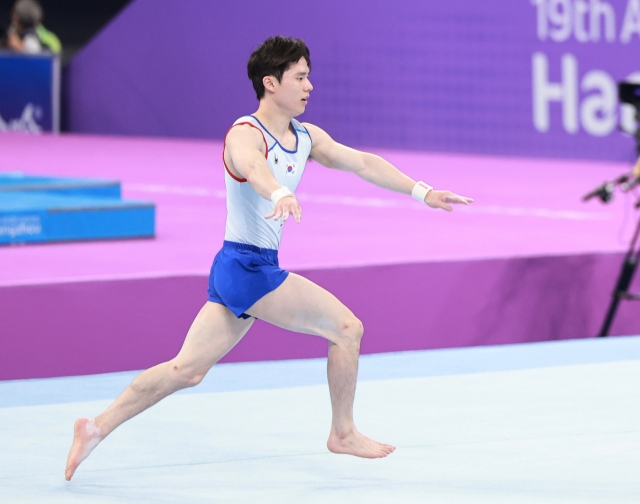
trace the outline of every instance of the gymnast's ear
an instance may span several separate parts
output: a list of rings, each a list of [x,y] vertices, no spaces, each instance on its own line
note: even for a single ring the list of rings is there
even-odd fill
[[[265,76],[262,81],[266,91],[271,92],[275,92],[275,84],[276,78],[273,76]]]

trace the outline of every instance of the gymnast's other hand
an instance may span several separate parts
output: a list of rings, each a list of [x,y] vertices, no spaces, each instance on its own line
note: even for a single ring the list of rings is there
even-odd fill
[[[280,199],[272,212],[265,216],[265,219],[273,218],[275,220],[282,218],[284,223],[291,214],[294,217],[297,223],[300,223],[302,214],[302,209],[296,198],[292,196],[287,196]]]
[[[458,204],[467,205],[475,201],[471,198],[458,195],[450,191],[444,190],[430,190],[425,197],[425,203],[432,208],[441,209],[450,212],[454,209],[449,204]]]

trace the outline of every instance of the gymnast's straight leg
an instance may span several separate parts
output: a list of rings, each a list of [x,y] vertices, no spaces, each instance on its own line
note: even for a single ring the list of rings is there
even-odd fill
[[[141,373],[132,382],[106,410],[94,419],[81,418],[77,420],[74,426],[74,440],[68,456],[65,474],[65,479],[70,480],[78,466],[90,453],[96,445],[112,432],[118,426],[178,390],[198,385],[211,367],[232,349],[243,338],[255,319],[238,319],[227,307],[208,301],[196,317],[177,356],[171,360],[157,365]]]

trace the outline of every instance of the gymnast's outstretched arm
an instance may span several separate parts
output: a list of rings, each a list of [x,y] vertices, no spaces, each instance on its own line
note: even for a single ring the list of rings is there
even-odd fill
[[[380,156],[356,150],[334,141],[325,131],[318,127],[308,123],[304,123],[312,139],[311,157],[324,166],[338,169],[355,173],[363,179],[385,189],[406,194],[411,194],[416,182]],[[445,190],[430,190],[425,197],[425,203],[433,208],[438,208],[448,211],[452,211],[450,204],[469,204],[474,200]]]

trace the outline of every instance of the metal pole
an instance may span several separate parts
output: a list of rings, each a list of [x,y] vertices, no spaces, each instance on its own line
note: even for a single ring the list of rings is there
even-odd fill
[[[621,300],[628,292],[629,287],[633,279],[640,255],[640,251],[636,252],[635,249],[638,238],[640,234],[640,220],[638,220],[632,241],[626,255],[615,287],[612,296],[612,300],[606,315],[604,322],[600,331],[597,337],[606,337],[608,334]]]

